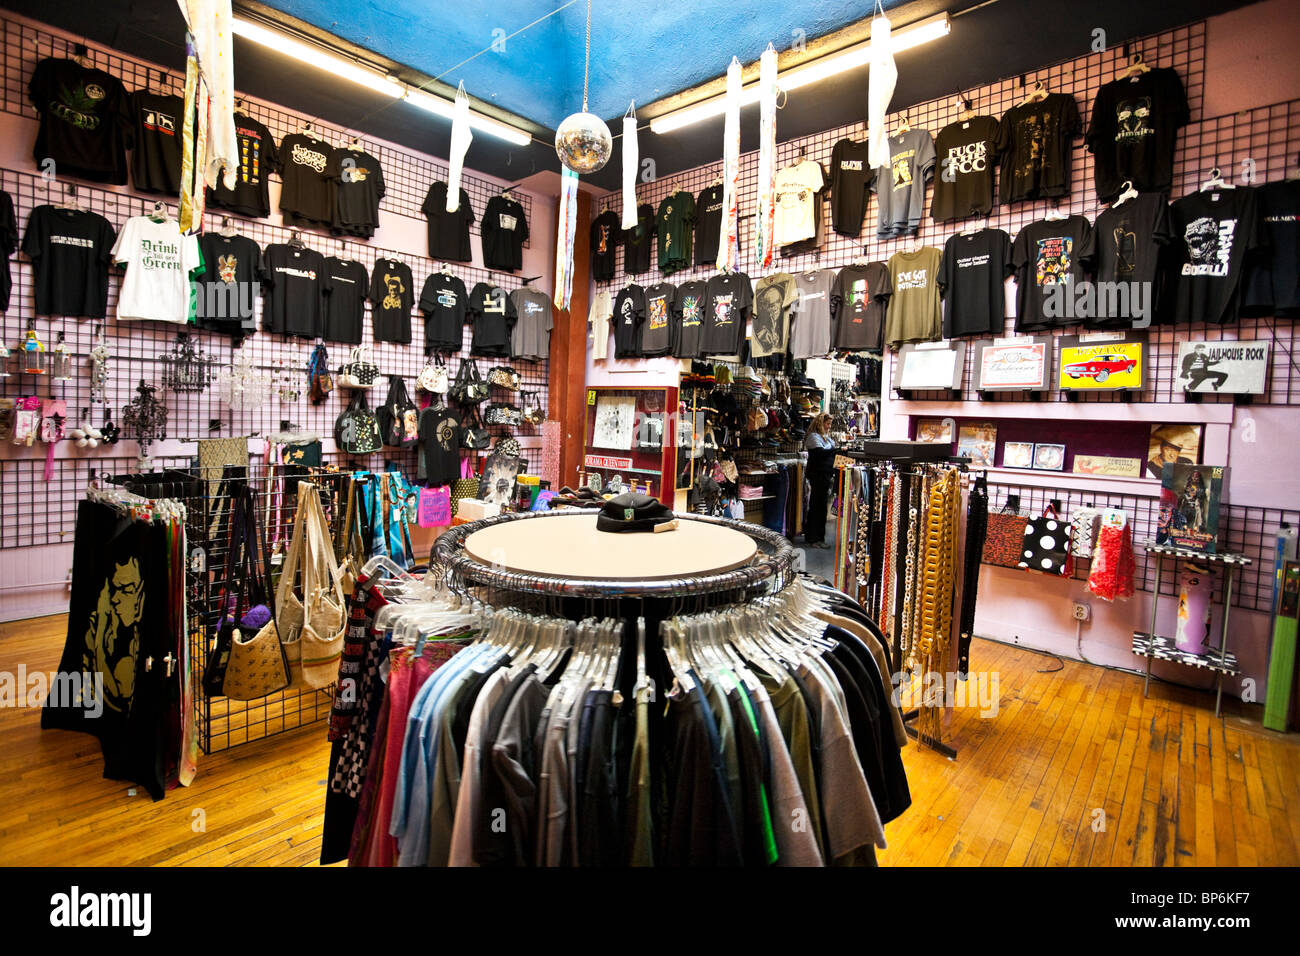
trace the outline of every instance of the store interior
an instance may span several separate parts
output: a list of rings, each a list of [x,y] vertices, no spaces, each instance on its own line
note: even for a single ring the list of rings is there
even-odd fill
[[[1300,865],[1300,458],[1300,335],[1300,8],[1288,1],[1096,4],[1047,18],[1026,0],[820,0],[803,6],[511,0],[458,13],[411,1],[358,11],[331,1],[0,2],[0,307],[0,843],[11,866],[721,866],[1250,867]]]

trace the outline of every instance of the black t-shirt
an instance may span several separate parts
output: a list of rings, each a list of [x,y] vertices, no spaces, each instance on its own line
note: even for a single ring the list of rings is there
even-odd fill
[[[7,191],[0,190],[0,261],[0,314],[4,313],[9,307],[12,285],[12,279],[10,269],[10,258],[18,247],[18,235],[12,198]]]
[[[707,295],[707,284],[700,280],[693,280],[682,284],[677,290],[674,308],[676,316],[673,353],[677,358],[695,358],[700,356],[702,325]]]
[[[1064,284],[1071,298],[1073,285],[1083,279],[1082,253],[1086,246],[1091,226],[1082,215],[1072,215],[1062,220],[1043,220],[1032,223],[1021,229],[1013,245],[1012,264],[1017,281],[1017,313],[1016,330],[1020,332],[1034,331],[1077,324],[1080,320],[1069,316],[1067,309],[1057,316],[1049,315],[1046,304],[1048,296],[1056,286]]]
[[[711,276],[707,282],[707,302],[701,348],[701,355],[739,355],[744,343],[752,304],[752,285],[748,276],[740,271]]]
[[[460,462],[459,451],[462,427],[458,415],[449,407],[436,408],[430,407],[421,412],[419,423],[419,435],[422,473],[426,486],[449,485],[460,477]]]
[[[517,317],[517,309],[509,293],[497,286],[484,282],[478,282],[471,292],[468,313],[473,329],[471,354],[483,356],[509,356],[511,352],[511,336]]]
[[[881,348],[886,311],[892,287],[889,269],[884,263],[876,262],[864,266],[850,265],[840,270],[832,287],[831,300],[836,316],[835,348],[855,351]]]
[[[129,95],[119,79],[101,70],[84,68],[73,60],[48,58],[37,64],[28,85],[29,98],[40,115],[40,124],[33,152],[38,169],[46,159],[54,159],[56,176],[73,176],[96,182],[115,184],[127,184],[127,162],[125,152],[130,142],[133,122]]]
[[[1172,182],[1173,162],[1178,130],[1189,122],[1189,109],[1182,82],[1174,68],[1159,68],[1125,79],[1114,80],[1102,86],[1094,101],[1091,119],[1085,138],[1088,148],[1094,154],[1096,194],[1100,201],[1109,202],[1122,191],[1124,182],[1129,180],[1137,191],[1169,191]]]
[[[1246,262],[1267,245],[1267,235],[1259,209],[1259,191],[1249,186],[1193,193],[1176,201],[1171,206],[1171,228],[1174,235],[1176,296],[1174,317],[1177,322],[1227,323],[1238,320],[1242,282]]]
[[[468,296],[463,281],[458,277],[449,273],[433,273],[426,279],[419,302],[419,308],[425,317],[425,349],[443,352],[460,352],[463,344],[463,329],[468,313]]]
[[[115,229],[105,218],[93,212],[59,209],[49,205],[42,205],[31,211],[21,249],[33,261],[36,314],[75,317],[102,318],[106,315],[109,264],[116,237]]]
[[[616,270],[616,250],[622,236],[619,217],[613,210],[607,209],[592,222],[590,237],[590,248],[592,276],[595,281],[606,281],[613,278]]]
[[[1005,281],[1012,273],[1012,246],[1010,238],[1004,230],[987,228],[970,235],[955,234],[946,241],[939,271],[939,285],[944,298],[943,331],[944,338],[972,335],[1000,335],[1005,325]]]
[[[205,269],[197,281],[196,324],[201,328],[238,336],[255,330],[255,298],[266,276],[265,265],[260,247],[254,240],[239,234],[227,237],[215,232],[200,235],[199,245]]]
[[[831,156],[832,228],[839,234],[857,238],[861,234],[863,222],[868,204],[868,196],[877,172],[869,160],[867,142],[860,143],[846,138],[835,143]]]
[[[679,191],[661,201],[657,214],[655,224],[658,248],[658,267],[665,275],[687,267],[692,263],[693,224],[695,219],[695,199],[689,192]]]
[[[336,149],[333,155],[330,175],[334,182],[336,195],[334,219],[331,230],[334,234],[371,238],[379,225],[379,203],[387,192],[380,163],[374,156],[359,150],[349,149]]]
[[[954,122],[941,129],[936,139],[937,173],[934,179],[934,195],[932,201],[932,218],[936,221],[947,221],[975,216],[987,216],[992,209],[998,121],[991,116],[976,116]]]
[[[432,259],[459,262],[472,262],[472,251],[470,243],[470,225],[476,220],[468,194],[462,187],[457,212],[451,213],[446,212],[447,184],[444,180],[431,184],[421,208],[428,221],[428,243],[429,255]]]
[[[631,358],[640,356],[641,331],[646,311],[646,297],[644,288],[635,284],[629,284],[620,291],[614,300],[612,320],[614,326],[615,348],[615,358]]]
[[[400,344],[409,344],[411,340],[410,313],[414,303],[413,277],[409,266],[399,260],[383,258],[377,260],[372,271],[369,295],[375,340]]]
[[[333,178],[339,150],[324,141],[299,132],[285,136],[280,145],[282,187],[280,197],[280,207],[286,226],[328,227],[333,224],[336,213],[336,184]]]
[[[1248,316],[1271,315],[1282,317],[1300,317],[1300,180],[1282,180],[1263,185],[1258,191],[1259,214],[1263,221],[1269,245],[1266,253],[1252,258],[1247,264],[1246,288],[1241,313]]]
[[[653,240],[655,233],[655,210],[649,203],[639,205],[637,209],[638,223],[633,228],[623,231],[621,242],[624,249],[624,271],[629,274],[639,274],[650,270],[651,266]]]
[[[516,271],[522,268],[522,246],[529,236],[528,225],[523,205],[515,199],[498,195],[489,199],[484,212],[481,228],[484,263],[486,268]]]
[[[299,248],[286,244],[273,244],[266,247],[263,254],[267,274],[264,283],[263,329],[288,335],[315,338],[323,334],[323,298],[328,288],[328,275],[323,254],[308,248]]]
[[[648,357],[669,354],[672,348],[673,314],[677,290],[672,283],[662,282],[645,289],[646,303],[645,320],[641,337],[641,354]]]
[[[722,185],[715,185],[701,191],[696,200],[695,208],[694,247],[694,264],[699,265],[710,265],[715,263],[718,255],[721,232],[722,208],[724,189]]]
[[[369,289],[369,277],[363,264],[355,260],[345,260],[335,257],[325,259],[325,266],[329,291],[324,303],[324,338],[329,341],[356,345],[362,342],[364,303]]]
[[[1169,223],[1169,207],[1164,193],[1156,192],[1140,194],[1099,214],[1082,253],[1083,262],[1096,283],[1121,283],[1127,285],[1127,292],[1112,299],[1109,295],[1096,297],[1095,317],[1087,324],[1100,327],[1111,325],[1129,325],[1144,318],[1149,322],[1155,316],[1162,248],[1172,241]]]
[[[179,194],[181,174],[181,142],[184,120],[184,100],[181,96],[156,94],[145,90],[138,90],[131,95],[134,144],[131,163],[131,177],[134,188],[140,191]]]
[[[262,218],[269,216],[270,208],[268,181],[269,174],[281,170],[280,154],[272,134],[262,123],[236,111],[234,119],[239,156],[235,187],[229,191],[224,184],[224,175],[219,176],[216,187],[207,191],[208,203],[247,216]]]
[[[999,195],[1001,203],[1068,196],[1070,191],[1071,141],[1080,132],[1080,120],[1077,105],[1072,94],[1050,93],[1043,100],[1014,106],[1003,115],[998,128],[997,151],[1001,161]]]

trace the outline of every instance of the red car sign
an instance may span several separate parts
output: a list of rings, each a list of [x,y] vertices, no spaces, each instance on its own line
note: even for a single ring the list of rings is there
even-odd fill
[[[1063,367],[1063,372],[1073,379],[1088,377],[1092,378],[1098,383],[1103,383],[1113,374],[1120,374],[1132,371],[1137,366],[1137,360],[1120,354],[1101,354],[1086,362],[1072,363]]]

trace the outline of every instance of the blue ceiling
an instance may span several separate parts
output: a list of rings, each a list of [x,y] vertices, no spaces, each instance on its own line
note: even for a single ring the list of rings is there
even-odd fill
[[[504,42],[504,50],[486,52],[460,67],[456,65],[561,6],[564,0],[500,0],[446,4],[412,0],[267,0],[268,6],[453,86],[463,79],[469,94],[550,128],[581,107],[582,95],[586,2],[579,0]],[[798,30],[808,41],[870,16],[874,0],[809,0],[796,4],[715,0],[592,0],[592,47],[589,103],[591,111],[609,120],[622,114],[633,99],[639,106],[722,75],[734,53],[744,64],[756,60],[770,41],[781,51],[791,46]]]

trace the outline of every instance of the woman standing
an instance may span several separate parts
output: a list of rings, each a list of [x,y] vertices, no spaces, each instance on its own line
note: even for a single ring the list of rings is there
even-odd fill
[[[809,453],[807,475],[810,486],[810,497],[805,523],[805,543],[811,547],[824,549],[829,547],[825,540],[828,498],[832,478],[835,443],[830,437],[831,416],[823,412],[814,417],[810,424],[805,441],[805,448]]]

